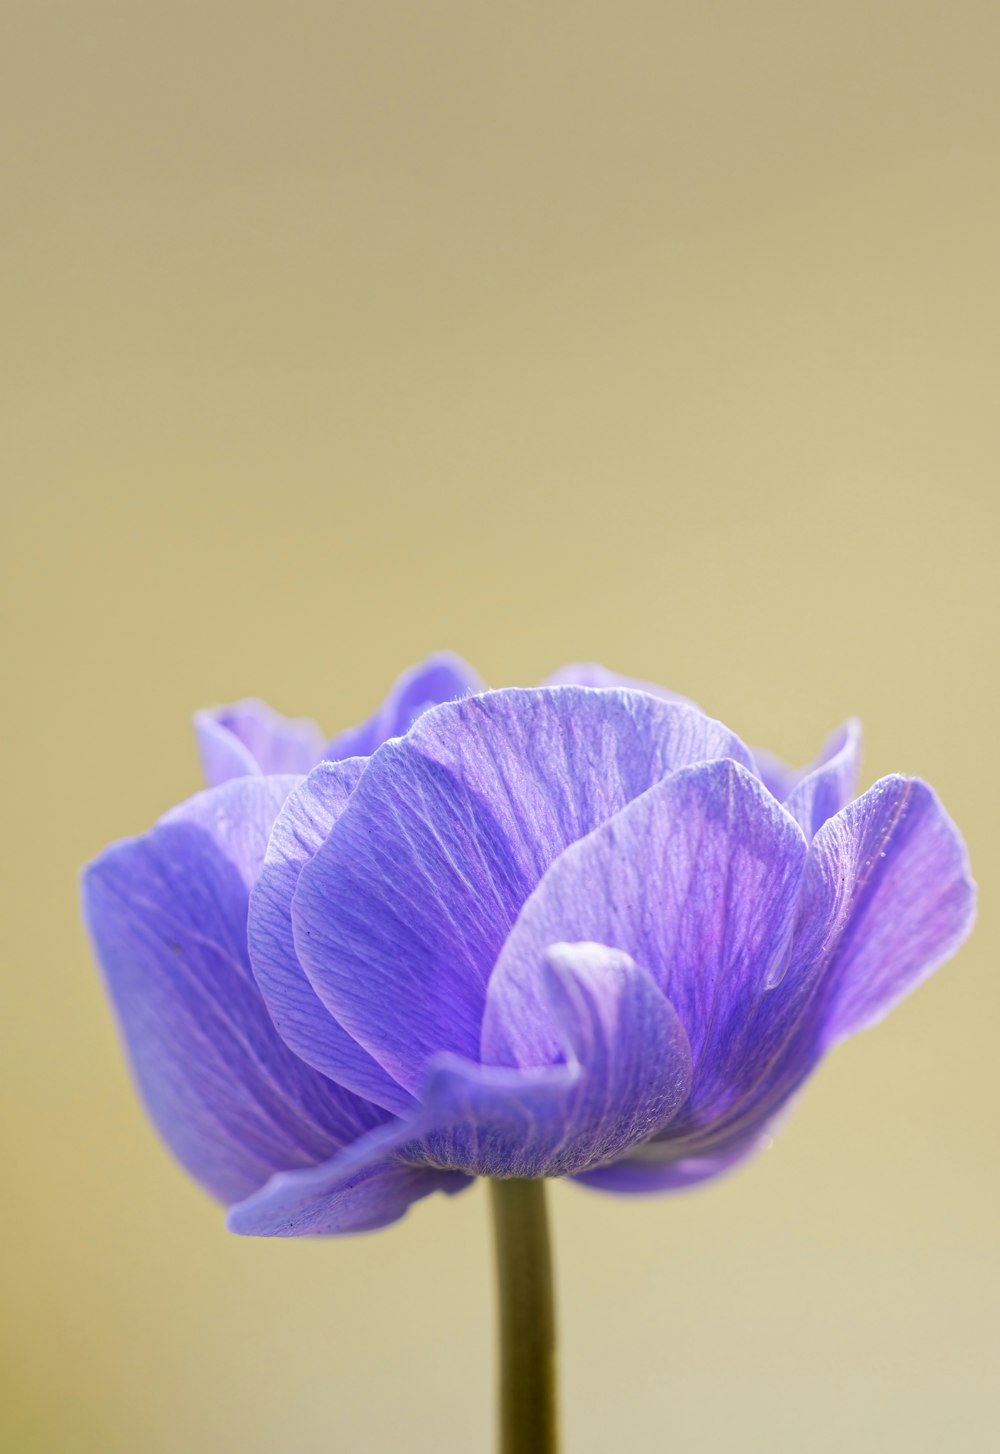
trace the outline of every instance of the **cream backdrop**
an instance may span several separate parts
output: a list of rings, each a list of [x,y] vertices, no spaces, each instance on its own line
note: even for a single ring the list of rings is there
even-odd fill
[[[484,1195],[425,1202],[394,1230],[346,1242],[242,1242],[163,1152],[137,1106],[76,915],[77,869],[109,839],[136,832],[199,784],[188,721],[195,708],[253,692],[337,729],[367,714],[398,670],[438,646],[459,649],[495,684],[530,683],[565,660],[593,658],[689,694],[747,738],[801,762],[849,712],[867,724],[865,783],[896,768],[928,777],[966,833],[983,892],[978,936],[883,1026],[835,1052],[769,1154],[729,1181],[682,1198],[626,1202],[558,1184],[554,1195],[568,1451],[920,1454],[995,1448],[997,1341],[997,730],[1000,9],[986,2],[547,4],[6,0],[2,41],[5,705],[2,1438],[15,1454],[249,1454],[490,1449],[493,1307]]]

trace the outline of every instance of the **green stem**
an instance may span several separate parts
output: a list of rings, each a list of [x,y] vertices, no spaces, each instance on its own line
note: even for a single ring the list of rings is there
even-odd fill
[[[545,1199],[545,1180],[507,1179],[490,1181],[495,1234],[499,1303],[500,1363],[500,1454],[557,1454],[555,1335],[551,1259]]]

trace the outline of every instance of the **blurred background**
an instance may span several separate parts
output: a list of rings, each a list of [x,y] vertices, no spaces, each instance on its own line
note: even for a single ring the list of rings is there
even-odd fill
[[[195,708],[253,693],[335,730],[368,715],[398,671],[437,647],[458,649],[495,685],[530,684],[568,659],[596,659],[688,694],[751,741],[803,762],[849,712],[867,722],[865,784],[893,769],[929,778],[967,835],[984,897],[972,944],[882,1026],[834,1053],[771,1152],[728,1181],[682,1197],[631,1202],[554,1186],[567,1451],[985,1451],[997,1439],[998,1291],[996,807],[1000,254],[998,10],[988,3],[546,4],[5,0],[0,98],[3,163],[5,742],[3,1285],[0,1445],[19,1454],[176,1454],[491,1449],[493,1277],[483,1192],[425,1202],[392,1231],[339,1243],[240,1241],[158,1145],[134,1097],[76,913],[77,869],[110,839],[139,831],[199,784],[188,718]]]

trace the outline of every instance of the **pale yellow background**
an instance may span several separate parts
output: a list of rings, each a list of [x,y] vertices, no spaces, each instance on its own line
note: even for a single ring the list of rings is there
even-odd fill
[[[730,1181],[685,1198],[630,1202],[554,1187],[568,1451],[983,1452],[997,1447],[997,799],[1000,9],[993,3],[781,4],[129,3],[5,0],[2,45],[5,666],[2,1441],[15,1454],[309,1454],[490,1449],[492,1295],[484,1196],[426,1202],[391,1232],[329,1244],[240,1241],[161,1149],[136,1103],[76,916],[76,870],[109,839],[141,830],[199,783],[187,719],[194,708],[251,692],[338,729],[369,713],[396,672],[434,647],[458,648],[495,684],[529,683],[567,659],[593,657],[687,693],[748,738],[803,761],[850,711],[868,724],[865,782],[897,768],[931,779],[967,835],[984,893],[978,937],[885,1025],[836,1052],[770,1154]]]

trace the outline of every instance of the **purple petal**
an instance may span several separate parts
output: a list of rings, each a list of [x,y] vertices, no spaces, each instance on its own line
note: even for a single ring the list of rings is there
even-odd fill
[[[678,1154],[676,1146],[667,1138],[651,1140],[612,1164],[582,1173],[576,1179],[589,1186],[610,1193],[640,1195],[684,1190],[736,1170],[755,1155],[771,1146],[773,1137],[766,1122],[732,1139],[726,1150],[707,1151],[693,1155]]]
[[[638,693],[556,688],[492,693],[444,706],[424,715],[405,739],[389,743],[377,753],[325,843],[301,872],[292,908],[297,956],[319,997],[350,1034],[403,1086],[417,1094],[428,1057],[445,1049],[477,1061],[486,980],[525,899],[555,856],[666,774],[691,762],[724,756],[751,762],[739,739],[695,710]]]
[[[327,1076],[374,1103],[400,1113],[412,1106],[412,1099],[340,1025],[317,996],[296,957],[292,926],[292,901],[303,865],[316,853],[346,805],[366,765],[365,758],[321,763],[286,799],[272,830],[263,866],[251,894],[247,934],[254,975],[278,1032],[296,1054]]]
[[[609,688],[641,690],[662,700],[694,706],[689,699],[649,682],[620,675],[596,663],[571,663],[560,668],[543,682],[542,686],[572,685],[590,688]]]
[[[699,1084],[690,1104],[663,1134],[622,1162],[620,1171],[597,1173],[587,1179],[610,1189],[671,1189],[723,1173],[767,1142],[783,1109],[830,1045],[880,1019],[898,1000],[955,951],[972,926],[974,893],[963,843],[931,791],[919,782],[893,777],[882,782],[829,821],[817,833],[808,858],[800,896],[799,916],[788,970],[767,994],[749,1005],[742,1044],[752,1046],[763,1071],[736,1097],[698,1104]]]
[[[396,1122],[378,1129],[320,1166],[276,1175],[262,1189],[229,1210],[227,1228],[238,1235],[287,1237],[355,1234],[382,1228],[400,1219],[413,1202],[439,1190],[452,1195],[471,1185],[471,1179],[459,1172],[410,1165],[395,1155],[401,1132]]]
[[[792,768],[775,755],[764,749],[754,748],[753,755],[757,773],[769,792],[782,804],[789,794],[804,775],[804,770]]]
[[[676,1008],[695,1057],[692,1097],[679,1120],[689,1127],[740,1097],[767,1070],[778,1025],[750,1024],[765,998],[776,1012],[781,998],[774,988],[787,966],[807,848],[801,831],[750,772],[730,760],[698,765],[666,778],[556,859],[522,911],[490,980],[482,1040],[483,1061],[534,1063],[552,1056],[555,1046],[541,1011],[537,965],[546,945],[558,939],[591,939],[617,947],[643,965]]]
[[[436,1059],[423,1098],[422,1133],[417,1148],[410,1146],[403,1154],[489,1176],[558,1176],[608,1161],[659,1131],[672,1120],[690,1092],[691,1052],[675,1011],[648,973],[626,955],[595,943],[551,945],[538,967],[544,1000],[542,1012],[553,1029],[557,1058],[516,1069],[474,1065],[451,1056]]]
[[[754,759],[758,775],[778,801],[788,806],[810,837],[825,819],[822,815],[831,816],[846,804],[855,790],[861,747],[861,724],[852,718],[829,737],[816,759],[807,768],[792,768],[775,755],[762,749],[754,749]],[[793,807],[789,801],[793,793],[806,784],[812,784]]]
[[[451,653],[438,653],[401,675],[393,685],[384,703],[375,714],[360,726],[342,732],[329,744],[323,756],[335,760],[352,757],[370,756],[386,741],[405,734],[417,718],[429,708],[482,692],[485,686],[478,674],[458,656]]]
[[[808,838],[812,838],[822,825],[849,803],[856,789],[860,763],[861,727],[857,719],[851,719],[830,739],[816,763],[796,784],[784,799],[784,805],[800,825]]]
[[[814,921],[829,924],[824,936],[826,1024],[823,1043],[830,1045],[881,1020],[894,1005],[955,952],[971,930],[975,915],[975,890],[963,841],[932,790],[918,779],[888,776],[820,828],[812,847],[804,892]]]
[[[230,706],[198,712],[194,719],[196,738],[204,778],[209,786],[216,786],[232,778],[246,775],[307,773],[320,758],[324,735],[310,720],[285,718],[262,702],[249,699]]]
[[[529,1069],[482,1067],[449,1055],[438,1057],[430,1067],[419,1110],[406,1120],[377,1132],[324,1167],[280,1177],[229,1215],[231,1230],[256,1235],[294,1235],[362,1230],[396,1219],[411,1199],[438,1188],[459,1190],[467,1174],[502,1176],[555,1176],[597,1165],[645,1139],[670,1120],[689,1092],[691,1056],[673,1009],[646,973],[625,956],[598,944],[553,946],[542,968],[548,997],[546,1007],[562,1045],[562,1063]]]
[[[245,777],[200,794],[167,815],[148,835],[110,847],[87,871],[83,886],[84,914],[116,1008],[134,1074],[152,1119],[176,1157],[201,1184],[224,1202],[246,1197],[278,1170],[306,1166],[327,1158],[383,1119],[383,1114],[322,1078],[293,1055],[276,1034],[250,971],[245,932],[249,887],[260,868],[272,822],[295,779]]]

